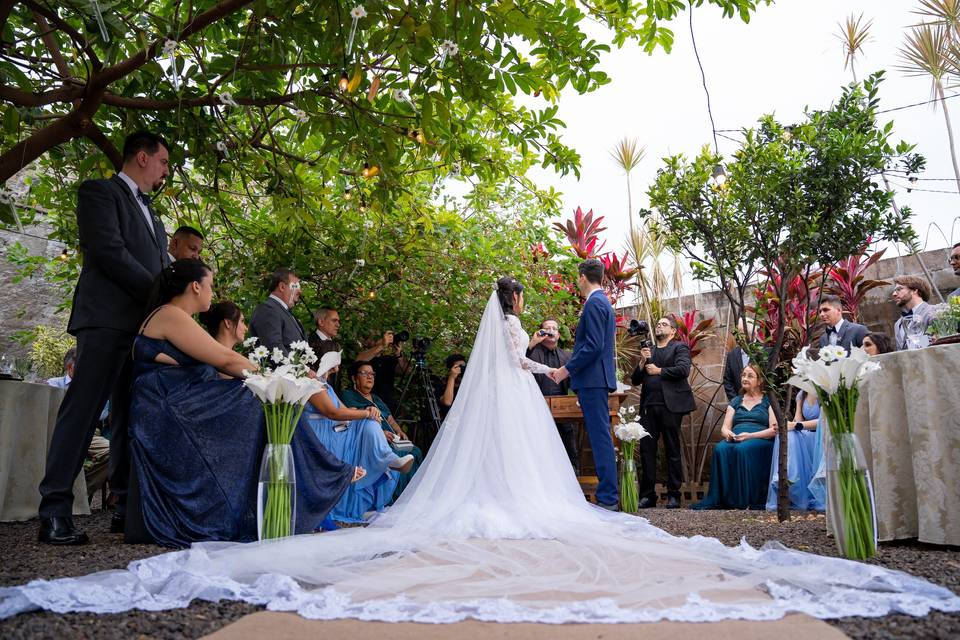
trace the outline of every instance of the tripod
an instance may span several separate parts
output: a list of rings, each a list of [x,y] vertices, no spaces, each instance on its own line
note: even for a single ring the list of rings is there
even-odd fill
[[[416,379],[415,389],[420,395],[418,404],[420,411],[420,420],[399,420],[403,422],[413,423],[414,438],[426,451],[440,428],[441,422],[439,407],[434,393],[429,370],[425,358],[425,352],[413,351],[413,368],[408,370],[397,404],[398,413],[402,410],[403,402],[412,384]],[[431,433],[427,434],[430,442],[426,442],[420,436],[419,429],[425,424],[432,427]],[[429,414],[429,421],[424,419],[424,403]]]

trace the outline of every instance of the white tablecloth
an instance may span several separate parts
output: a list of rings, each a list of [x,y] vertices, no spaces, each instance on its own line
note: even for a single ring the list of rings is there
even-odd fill
[[[64,390],[46,385],[6,380],[0,380],[0,521],[26,520],[36,516],[40,498],[38,487],[44,475],[47,449],[52,435],[60,403],[64,395]],[[89,514],[84,477],[82,470],[73,485],[74,499],[73,514]]]
[[[945,345],[914,351],[903,351],[877,356],[876,361],[883,367],[863,386],[858,406],[855,428],[870,467],[877,507],[879,538],[884,541],[911,538],[934,544],[960,545],[960,345]]]

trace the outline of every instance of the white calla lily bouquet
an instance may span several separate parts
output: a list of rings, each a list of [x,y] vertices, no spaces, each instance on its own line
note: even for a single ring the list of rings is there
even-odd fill
[[[791,384],[817,397],[828,428],[825,438],[824,452],[827,457],[827,469],[834,471],[828,475],[829,499],[840,504],[828,505],[830,512],[838,514],[838,521],[833,523],[839,549],[848,558],[865,559],[876,555],[876,532],[875,509],[864,457],[854,434],[855,415],[860,392],[859,384],[880,369],[880,365],[872,361],[862,348],[852,347],[849,353],[840,345],[820,348],[818,361],[811,359],[805,347],[793,361],[793,376],[788,380]]]
[[[267,436],[267,446],[261,471],[261,483],[266,485],[265,503],[258,505],[258,533],[260,539],[278,538],[292,535],[295,517],[295,481],[290,446],[293,434],[310,397],[324,389],[324,382],[309,376],[309,366],[317,361],[317,356],[305,340],[292,343],[288,354],[275,347],[272,351],[263,346],[256,346],[257,338],[253,337],[244,341],[244,347],[251,350],[247,357],[257,366],[257,372],[244,371],[244,386],[258,398],[263,406]]]
[[[623,463],[620,476],[620,490],[621,510],[630,513],[638,512],[639,494],[634,459],[636,443],[644,437],[648,437],[649,433],[634,419],[638,416],[636,407],[621,407],[618,412],[620,423],[615,426],[614,432],[619,441]]]

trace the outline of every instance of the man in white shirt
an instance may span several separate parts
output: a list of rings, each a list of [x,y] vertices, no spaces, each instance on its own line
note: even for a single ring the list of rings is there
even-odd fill
[[[851,346],[862,347],[863,339],[868,332],[866,327],[843,318],[842,303],[839,297],[831,295],[824,295],[821,300],[819,308],[820,319],[825,325],[826,330],[820,339],[820,347],[831,345],[839,345],[849,352]]]
[[[897,350],[907,350],[910,346],[909,335],[913,334],[922,336],[934,319],[934,308],[927,303],[931,293],[930,287],[924,279],[910,275],[905,275],[894,278],[895,286],[891,297],[900,310],[901,317],[897,320],[894,326],[894,333]],[[926,346],[919,343],[915,343],[919,346]]]

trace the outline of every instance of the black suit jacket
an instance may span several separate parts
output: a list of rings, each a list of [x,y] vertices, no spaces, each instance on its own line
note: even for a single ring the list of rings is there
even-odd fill
[[[738,395],[741,387],[741,379],[744,367],[743,362],[743,349],[740,347],[736,347],[727,354],[724,371],[723,382],[724,389],[728,402]]]
[[[839,336],[837,344],[843,347],[849,353],[851,346],[862,347],[863,339],[868,333],[867,328],[863,325],[844,320],[839,329]],[[820,339],[819,344],[821,348],[829,344],[829,336],[826,329]]]
[[[156,276],[169,263],[165,230],[157,215],[150,209],[153,225],[152,234],[139,203],[129,186],[118,175],[109,179],[89,180],[82,183],[78,192],[77,216],[80,249],[83,256],[82,269],[74,294],[68,330],[72,334],[86,328],[109,328],[136,333],[143,319],[145,307]]]
[[[289,345],[294,342],[307,339],[302,325],[290,311],[282,306],[277,300],[268,297],[268,299],[256,307],[251,317],[250,324],[251,335],[258,337],[258,344],[266,347],[272,351],[275,348],[280,348],[285,354],[289,349]]]
[[[308,343],[314,351],[318,361],[325,353],[336,351],[342,351],[340,344],[334,339],[321,339],[317,331],[312,331],[307,338]],[[339,372],[328,375],[327,382],[336,390],[341,389]]]
[[[654,363],[661,367],[661,383],[665,406],[670,413],[685,414],[694,411],[696,407],[696,402],[688,380],[691,363],[690,348],[682,342],[674,341],[662,348],[654,346]],[[631,377],[632,385],[642,385],[647,377],[645,366],[638,365]],[[641,407],[643,404],[643,392],[641,388]]]

